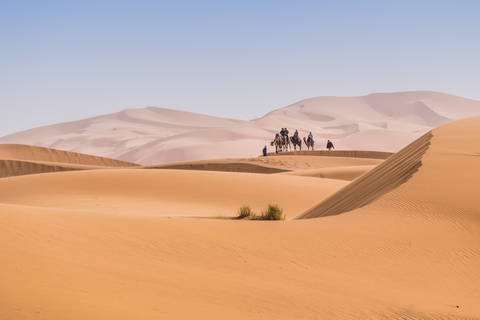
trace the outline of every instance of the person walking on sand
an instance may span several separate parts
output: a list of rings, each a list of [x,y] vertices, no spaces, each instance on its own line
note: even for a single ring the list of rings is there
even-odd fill
[[[267,156],[267,146],[265,145],[263,149],[263,156]]]
[[[335,149],[334,148],[333,144],[329,139],[326,146],[326,148],[330,151],[331,148]]]

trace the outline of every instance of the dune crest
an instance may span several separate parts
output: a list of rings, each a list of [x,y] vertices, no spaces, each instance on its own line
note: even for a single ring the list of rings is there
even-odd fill
[[[393,190],[408,180],[418,169],[421,165],[421,160],[423,155],[429,147],[432,134],[429,132],[386,160],[386,161],[369,171],[320,203],[300,214],[294,219],[305,219],[322,217],[344,213],[364,206],[374,201],[383,195]]]
[[[0,146],[0,178],[6,177],[42,173],[78,170],[84,170],[97,169],[109,167],[111,168],[120,167],[133,167],[138,165],[133,163],[89,155],[47,148],[24,145],[5,144]]]
[[[0,159],[21,160],[27,160],[60,163],[112,167],[123,167],[136,166],[139,164],[96,156],[88,154],[84,154],[43,147],[26,145],[4,144],[0,144]]]

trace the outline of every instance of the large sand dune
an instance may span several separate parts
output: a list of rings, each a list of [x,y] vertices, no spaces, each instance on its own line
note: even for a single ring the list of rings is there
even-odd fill
[[[331,196],[317,205],[311,208],[297,217],[298,219],[315,218],[339,214],[362,207],[372,202],[383,195],[395,189],[409,179],[421,165],[422,156],[426,151],[430,144],[431,133],[429,132],[406,147],[383,163],[377,166]]]
[[[221,118],[160,108],[129,109],[117,113],[66,123],[52,125],[16,133],[0,138],[0,143],[24,144],[89,154],[146,165],[153,165],[178,162],[224,158],[236,158],[255,157],[259,155],[264,145],[268,145],[269,152],[275,149],[268,144],[282,127],[288,127],[291,136],[297,128],[301,137],[305,137],[312,131],[316,140],[316,150],[324,149],[327,139],[331,140],[338,150],[358,150],[396,152],[435,127],[448,121],[480,115],[480,102],[436,92],[402,92],[398,93],[373,94],[359,97],[320,97],[303,100],[286,107],[278,109],[260,118],[247,121]]]
[[[0,178],[0,319],[225,319],[453,319],[480,319],[480,218],[479,213],[480,161],[479,155],[480,117],[449,122],[433,130],[386,160],[372,157],[289,155],[184,163],[182,168],[129,167],[35,174]],[[257,212],[275,201],[288,214],[285,221],[259,221],[222,219],[218,216],[234,217],[239,206],[247,203]],[[342,167],[348,175],[357,172],[357,178],[342,179]],[[331,179],[321,178],[323,172],[331,172]],[[323,211],[324,203],[331,203],[329,211]],[[221,170],[230,166],[238,172]]]

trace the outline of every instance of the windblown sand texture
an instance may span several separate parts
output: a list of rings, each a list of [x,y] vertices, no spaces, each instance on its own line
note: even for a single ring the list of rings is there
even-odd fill
[[[39,173],[32,166],[28,175],[3,177],[0,183],[0,319],[383,319],[480,319],[480,196],[480,116],[447,123],[427,133],[394,155],[361,153],[364,157],[353,157],[351,152],[337,152],[333,157],[309,153],[223,160],[213,160],[144,167],[137,166],[105,167],[92,170]],[[285,221],[257,221],[232,219],[240,206],[246,204],[259,213],[270,203],[277,203],[288,217]],[[18,153],[28,146],[0,147],[0,159],[10,159],[12,147]],[[29,162],[63,162],[47,157],[57,151],[44,150],[41,158],[30,157]],[[77,156],[64,152],[65,162],[68,158]]]

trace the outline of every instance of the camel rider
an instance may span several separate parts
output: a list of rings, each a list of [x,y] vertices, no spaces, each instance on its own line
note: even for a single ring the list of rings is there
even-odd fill
[[[295,142],[296,140],[298,142],[300,140],[298,136],[298,132],[296,129],[295,132],[293,136]]]
[[[285,138],[286,142],[288,140],[288,136],[289,132],[287,128],[284,128]]]
[[[307,139],[307,142],[311,142],[309,141],[313,142],[313,136],[311,132],[310,132]]]
[[[282,140],[283,141],[285,141],[285,128],[282,128],[282,130],[280,132]]]

